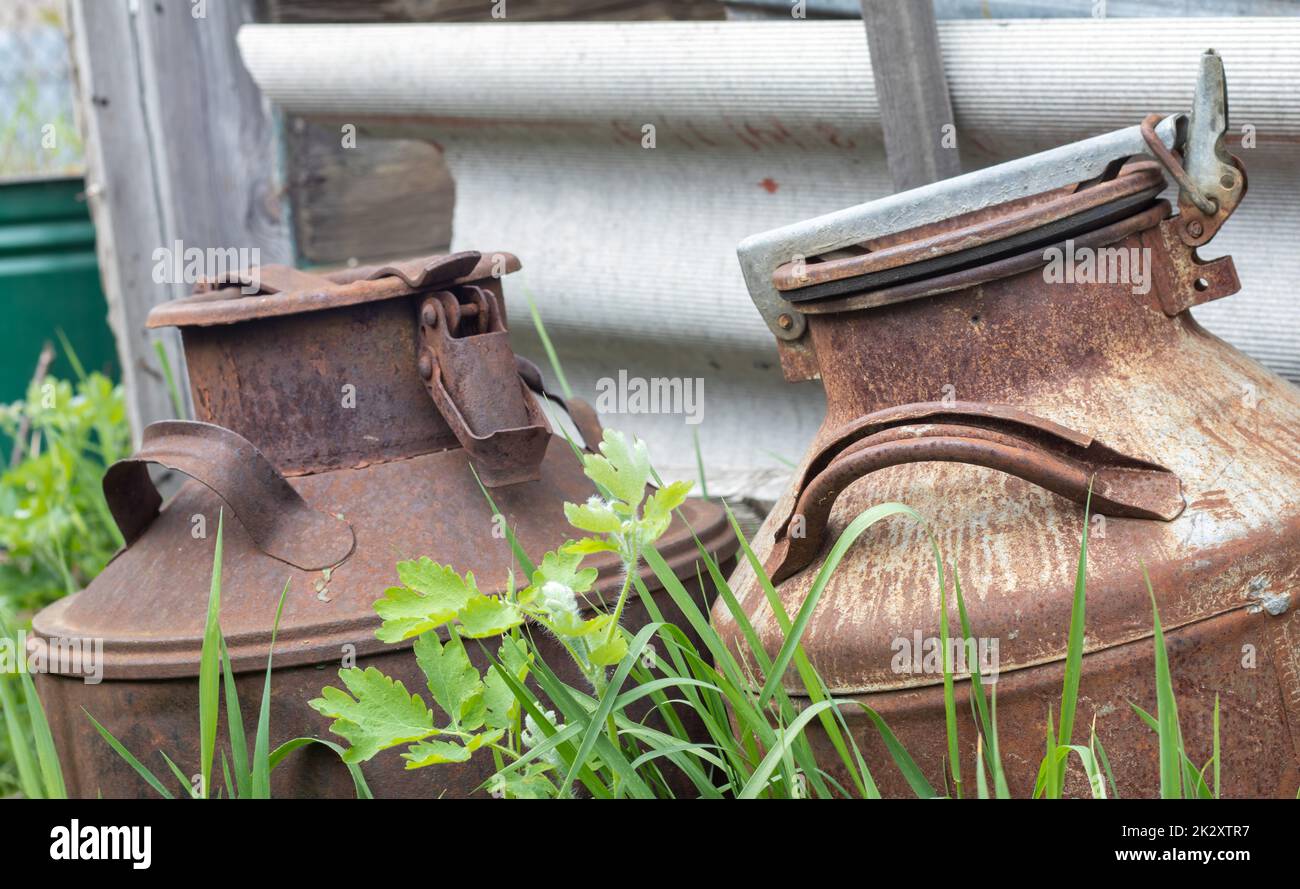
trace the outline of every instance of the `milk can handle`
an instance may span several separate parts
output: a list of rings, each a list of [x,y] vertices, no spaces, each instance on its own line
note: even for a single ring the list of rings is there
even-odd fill
[[[516,356],[516,366],[521,379],[529,389],[561,407],[567,414],[583,440],[584,449],[594,453],[603,439],[603,428],[593,407],[585,400],[574,397],[565,397],[546,388],[539,368],[532,362],[522,356]]]
[[[150,478],[147,467],[150,462],[181,472],[202,483],[220,498],[241,523],[255,543],[264,553],[302,570],[319,570],[339,564],[349,556],[356,541],[349,523],[311,508],[251,442],[234,432],[217,425],[188,421],[161,421],[145,428],[140,449],[131,457],[114,463],[104,475],[103,489],[108,506],[128,546],[137,540],[159,514],[162,498]]]
[[[910,404],[870,414],[841,429],[810,461],[802,477],[791,510],[776,530],[775,542],[765,566],[774,583],[782,581],[811,564],[821,549],[835,499],[853,482],[881,468],[919,462],[956,462],[987,467],[1011,474],[1081,504],[1088,500],[1091,485],[1091,510],[1104,515],[1168,521],[1178,517],[1185,505],[1179,478],[1166,468],[1121,454],[1087,436],[1011,407],[968,402]]]

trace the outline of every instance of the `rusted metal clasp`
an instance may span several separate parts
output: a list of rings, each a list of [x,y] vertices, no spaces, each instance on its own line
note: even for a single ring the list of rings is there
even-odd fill
[[[1179,478],[1166,468],[1119,453],[1092,438],[1013,407],[970,402],[931,402],[899,406],[869,414],[844,427],[812,458],[803,474],[790,512],[776,529],[774,546],[765,566],[774,583],[782,581],[812,563],[820,550],[834,501],[850,484],[868,474],[890,466],[931,461],[966,463],[996,469],[1016,476],[1078,503],[1087,502],[1091,490],[1091,509],[1104,515],[1170,521],[1183,511],[1185,503]]]
[[[516,357],[510,346],[500,298],[492,291],[473,285],[462,285],[451,291],[442,291],[424,297],[419,308],[420,331],[418,369],[432,400],[469,456],[482,482],[491,488],[540,479],[540,468],[551,435],[550,425],[519,376]]]
[[[234,432],[212,424],[189,421],[161,421],[145,428],[140,449],[131,457],[117,462],[104,474],[103,490],[110,510],[128,547],[138,539],[158,515],[163,500],[149,476],[147,464],[156,464],[184,473],[207,487],[228,506],[263,553],[306,571],[330,568],[349,558],[356,541],[350,523],[311,508],[251,442]]]
[[[1193,108],[1176,143],[1182,145],[1182,159],[1156,135],[1156,126],[1161,123],[1160,115],[1147,115],[1142,124],[1142,134],[1150,152],[1161,164],[1179,186],[1178,236],[1188,247],[1200,246],[1210,241],[1244,198],[1247,186],[1245,168],[1241,161],[1226,150],[1224,140],[1228,125],[1226,82],[1221,56],[1211,50],[1202,55]]]

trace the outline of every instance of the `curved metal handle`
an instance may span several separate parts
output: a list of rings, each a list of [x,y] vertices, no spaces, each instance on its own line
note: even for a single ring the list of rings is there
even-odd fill
[[[603,439],[603,428],[593,407],[585,400],[574,397],[567,398],[546,388],[539,368],[531,360],[516,355],[516,365],[520,378],[535,393],[560,406],[567,414],[582,437],[584,448],[594,453]]]
[[[935,461],[979,465],[1009,473],[1081,504],[1087,500],[1090,486],[1093,510],[1105,515],[1171,521],[1186,507],[1178,477],[1163,467],[1124,455],[1082,434],[1008,406],[959,402],[906,405],[870,414],[840,431],[810,462],[803,476],[791,511],[779,525],[765,566],[774,583],[782,581],[811,564],[821,549],[830,513],[839,494],[855,481],[879,469],[909,463]]]
[[[141,448],[131,457],[114,463],[104,475],[103,490],[110,510],[128,546],[139,539],[160,511],[162,499],[149,476],[147,465],[153,463],[184,473],[209,488],[229,507],[261,550],[272,557],[303,570],[319,570],[339,564],[351,554],[356,540],[350,523],[311,508],[276,469],[247,439],[221,426],[193,421],[164,421],[151,424],[144,430]]]

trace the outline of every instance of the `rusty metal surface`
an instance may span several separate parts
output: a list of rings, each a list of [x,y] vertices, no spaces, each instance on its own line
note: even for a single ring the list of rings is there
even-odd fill
[[[396,562],[425,557],[475,575],[480,590],[500,592],[519,574],[512,548],[481,489],[474,468],[498,485],[492,499],[525,550],[535,555],[560,546],[571,536],[562,503],[583,501],[596,492],[569,445],[551,432],[528,384],[537,369],[520,366],[509,346],[498,272],[518,267],[513,257],[473,253],[339,273],[327,287],[243,296],[230,286],[156,308],[150,323],[181,323],[198,422],[152,426],[143,450],[108,473],[107,492],[130,543],[85,590],[46,607],[33,621],[37,649],[54,639],[102,639],[104,683],[91,686],[69,677],[41,677],[74,794],[137,795],[146,791],[101,742],[87,734],[83,706],[132,747],[176,751],[189,761],[197,744],[196,687],[217,521],[225,516],[221,627],[243,689],[265,668],[279,591],[288,587],[275,652],[276,736],[325,735],[325,722],[305,705],[347,656],[390,666],[416,690],[423,684],[407,646],[383,646],[373,635],[380,622],[371,605],[396,579]],[[690,499],[661,540],[661,552],[684,583],[696,576],[697,538],[722,561],[733,555],[737,543],[719,506]],[[487,460],[477,439],[467,449],[427,393],[421,371],[421,328],[428,297],[445,340],[429,350],[448,397],[447,414],[471,434],[491,441],[496,432],[525,429],[526,447],[505,447]],[[305,757],[291,770],[297,790],[352,794],[342,774],[324,774],[328,761]],[[604,552],[588,559],[600,574],[587,604],[612,604],[624,578],[620,560]],[[172,466],[194,476],[161,508],[144,466],[150,461]],[[428,783],[407,781],[396,757],[371,772],[381,788],[399,795],[422,795]],[[481,764],[443,771],[438,792],[468,794],[479,782]],[[586,435],[600,436],[591,409],[572,401]],[[270,286],[304,283],[303,275],[275,273]],[[652,570],[642,566],[642,577],[657,591]],[[632,610],[628,626],[644,618]]]
[[[517,360],[511,348],[498,294],[480,287],[469,287],[453,292],[443,291],[424,298],[420,308],[420,353],[418,368],[430,397],[462,447],[467,450],[484,485],[495,488],[537,479],[551,431],[549,424],[522,378],[507,387],[500,381],[519,377]]]
[[[1121,454],[1088,437],[1009,406],[959,402],[930,402],[887,409],[872,413],[831,434],[829,443],[811,457],[798,485],[793,512],[776,526],[773,548],[765,566],[774,581],[782,581],[811,563],[823,545],[827,521],[838,495],[847,487],[870,473],[892,466],[923,462],[955,462],[987,467],[1024,479],[1080,504],[1090,503],[1095,514],[1172,521],[1186,505],[1177,476],[1162,467]],[[798,519],[798,533],[791,533],[791,523]]]
[[[351,554],[355,541],[351,526],[341,519],[311,508],[266,458],[246,439],[232,431],[211,424],[183,421],[167,421],[151,424],[144,432],[141,448],[131,457],[111,465],[103,478],[104,497],[128,547],[136,542],[158,515],[163,500],[149,477],[148,464],[157,464],[186,474],[211,490],[240,521],[259,550],[285,563],[306,570],[322,570],[341,563]]]
[[[929,278],[895,284],[877,289],[799,304],[791,308],[806,315],[827,315],[874,307],[968,287],[1046,265],[1045,250],[1040,248]],[[1092,249],[1115,244],[1133,233],[1147,229],[1166,217],[1171,209],[1166,201],[1158,201],[1148,209],[1090,232],[1072,237],[1076,247]]]
[[[1146,594],[1145,566],[1169,637],[1186,736],[1208,739],[1207,709],[1218,691],[1225,707],[1225,783],[1230,795],[1294,793],[1300,723],[1300,658],[1294,600],[1300,593],[1300,392],[1200,328],[1185,308],[1235,292],[1238,282],[1229,257],[1205,262],[1181,239],[1164,203],[1076,241],[1075,245],[1150,252],[1150,287],[1132,281],[1047,283],[1041,251],[835,302],[821,314],[808,314],[808,350],[824,383],[828,416],[795,478],[817,475],[812,461],[859,419],[900,404],[948,399],[1005,404],[1095,437],[1119,452],[1167,469],[1181,479],[1187,508],[1171,521],[1097,516],[1089,540],[1087,620],[1080,724],[1095,715],[1106,751],[1131,768],[1121,785],[1149,792],[1154,739],[1121,702],[1154,702],[1150,602]],[[904,502],[929,519],[928,529],[894,516],[859,538],[826,586],[802,642],[832,692],[877,705],[936,783],[944,752],[940,673],[898,667],[898,641],[939,635],[939,594],[927,530],[960,576],[974,634],[999,641],[1001,740],[1021,793],[1040,759],[1046,701],[1058,699],[1084,515],[1077,505],[1021,479],[985,467],[939,462],[887,466],[842,488],[830,508],[823,542],[810,565],[778,584],[777,593],[789,613],[803,604],[829,546],[853,518],[880,502]],[[785,636],[748,564],[732,575],[733,586],[769,654],[775,655]],[[798,483],[782,498],[754,542],[760,559],[772,556],[782,522],[798,508]],[[860,723],[878,781],[897,780],[872,731]],[[713,618],[734,649],[744,644],[734,622],[719,607]],[[1259,668],[1244,668],[1241,644],[1258,649]],[[802,684],[791,674],[785,686],[796,693]]]
[[[195,419],[235,430],[251,441],[283,474],[294,475],[403,459],[460,445],[448,425],[431,403],[417,370],[417,295],[376,302],[235,324],[187,327],[182,330]]]
[[[512,254],[469,251],[454,254],[433,256],[403,262],[345,270],[322,276],[271,266],[256,271],[235,269],[218,280],[200,282],[194,295],[159,305],[150,312],[145,325],[150,328],[222,325],[364,304],[407,296],[419,291],[497,278],[502,274],[519,269],[519,262]],[[262,281],[264,276],[268,286],[286,288],[246,295],[240,292],[239,286]],[[307,284],[301,289],[288,289],[297,284]]]
[[[277,643],[277,665],[338,661],[348,644],[362,654],[386,648],[372,637],[380,622],[370,605],[396,580],[395,562],[424,556],[474,574],[481,590],[504,590],[514,556],[473,476],[465,450],[454,449],[411,459],[291,478],[289,482],[312,508],[345,519],[356,530],[357,546],[345,561],[328,572],[299,570],[262,554],[239,519],[226,514],[222,626],[236,670],[263,670],[276,600],[287,579],[289,587]],[[39,614],[34,625],[46,636],[103,636],[105,676],[110,679],[195,676],[202,639],[214,532],[221,501],[204,486],[190,482],[169,502],[139,542],[120,553],[86,591],[60,600]],[[525,550],[535,555],[558,546],[574,533],[563,516],[563,501],[581,502],[595,492],[566,441],[553,436],[539,480],[494,490],[493,499]],[[709,550],[728,556],[736,547],[721,509],[706,501],[689,500],[682,514]],[[660,548],[673,568],[693,573],[696,549],[688,527],[676,520]],[[621,582],[620,563],[613,554],[597,554],[586,561],[601,572],[593,599],[613,603]],[[196,540],[191,534],[195,514],[205,516],[209,537]],[[653,573],[642,567],[642,578],[655,587]]]
[[[1220,695],[1223,738],[1221,771],[1224,797],[1293,798],[1300,779],[1294,704],[1279,692],[1295,674],[1294,645],[1300,638],[1298,611],[1266,624],[1245,610],[1237,610],[1170,632],[1165,638],[1187,755],[1199,765],[1211,759],[1215,692]],[[1156,706],[1151,679],[1155,670],[1151,639],[1098,650],[1085,659],[1087,670],[1078,702],[1085,726],[1074,741],[1085,745],[1093,716],[1122,798],[1154,798],[1160,794],[1158,739],[1132,710],[1131,702],[1154,714]],[[1059,660],[1036,668],[1002,675],[997,684],[999,743],[1010,791],[1014,797],[1030,797],[1043,754],[1044,714],[1059,709],[1064,667]],[[946,738],[942,725],[943,693],[941,685],[866,695],[854,698],[879,712],[937,789],[945,785]],[[876,732],[856,707],[842,709],[883,796],[900,798],[914,796]],[[973,721],[960,718],[958,736],[967,796],[973,796],[976,741]],[[834,748],[814,720],[807,730],[818,760],[842,783],[847,780]],[[1083,799],[1091,795],[1081,769],[1070,768],[1064,792]],[[1255,669],[1241,669],[1242,650],[1258,651]],[[954,690],[960,709],[968,698],[967,682],[958,682]]]
[[[1146,162],[1129,165],[1117,177],[1082,190],[1070,186],[1045,194],[1028,196],[865,243],[854,256],[810,257],[804,263],[785,263],[773,273],[773,284],[790,298],[803,299],[805,290],[818,295],[818,285],[842,282],[905,267],[913,276],[926,273],[920,266],[943,259],[954,265],[964,254],[1008,242],[1015,237],[1033,237],[1044,228],[1091,211],[1103,210],[1118,200],[1131,199],[1153,201],[1166,184],[1157,164]]]

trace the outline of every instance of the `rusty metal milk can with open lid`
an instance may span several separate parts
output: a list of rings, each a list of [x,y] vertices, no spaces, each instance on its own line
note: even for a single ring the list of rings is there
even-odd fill
[[[201,285],[194,295],[154,308],[148,326],[180,326],[197,422],[160,422],[145,429],[141,450],[106,473],[104,492],[127,545],[85,590],[50,605],[33,620],[37,647],[68,639],[103,639],[103,683],[86,685],[78,674],[38,677],[71,795],[146,796],[153,793],[96,733],[83,708],[151,765],[160,749],[190,773],[198,765],[197,677],[218,514],[225,511],[221,624],[252,732],[279,592],[289,584],[274,655],[271,744],[302,735],[328,737],[328,720],[307,707],[349,653],[359,666],[376,666],[418,693],[426,685],[409,647],[379,644],[372,604],[396,578],[395,562],[423,556],[474,574],[481,590],[504,589],[514,559],[479,485],[481,479],[525,550],[536,557],[572,538],[561,504],[594,494],[568,441],[554,434],[534,394],[565,407],[587,448],[598,443],[602,429],[589,405],[547,393],[536,367],[514,355],[509,344],[500,276],[519,267],[513,255],[466,252],[321,275],[273,265]],[[375,796],[455,796],[469,794],[494,771],[490,757],[408,773],[397,756],[378,756],[363,767]],[[720,559],[731,557],[736,543],[718,506],[689,499],[662,542],[663,553],[687,587],[696,588],[696,536]],[[336,757],[312,744],[275,769],[275,795],[352,796],[352,781]],[[600,571],[593,599],[612,603],[623,577],[616,558],[604,553],[589,563]],[[191,477],[165,505],[147,471],[153,462]],[[629,602],[624,621],[630,627],[647,620],[640,603]],[[568,660],[559,650],[542,652],[563,676]],[[676,612],[669,597],[655,598],[669,620]]]
[[[1123,796],[1150,796],[1160,790],[1157,740],[1128,702],[1155,712],[1152,609],[1143,573],[1148,572],[1163,625],[1188,755],[1198,766],[1210,759],[1215,695],[1221,702],[1224,795],[1293,797],[1300,779],[1300,474],[1300,391],[1198,326],[1188,309],[1240,289],[1231,257],[1202,261],[1197,255],[1245,195],[1245,170],[1226,150],[1227,102],[1221,60],[1204,55],[1192,113],[1173,115],[748,238],[738,251],[751,295],[775,336],[788,380],[822,379],[829,404],[824,424],[755,543],[788,614],[798,612],[836,539],[852,519],[874,504],[902,501],[923,515],[962,587],[983,668],[995,668],[999,741],[1013,796],[1033,793],[1049,712],[1059,706],[1086,497],[1091,493],[1084,658],[1074,742],[1086,744],[1093,718]],[[865,702],[883,716],[935,787],[947,787],[942,670],[927,667],[939,633],[940,597],[926,529],[897,516],[875,526],[853,544],[825,587],[802,640],[833,695]],[[784,636],[752,571],[742,562],[732,586],[770,655]],[[860,710],[844,709],[883,793],[906,795],[910,790]],[[957,695],[963,772],[973,768],[976,740],[963,681]],[[745,646],[738,627],[719,603],[713,619],[734,650]],[[824,734],[815,734],[820,764],[833,770],[839,760]],[[1081,769],[1072,767],[1066,793],[1089,794]],[[1168,175],[1178,187],[1178,213],[1160,197]],[[793,695],[803,688],[793,671],[782,679]],[[949,572],[951,627],[960,635]]]

